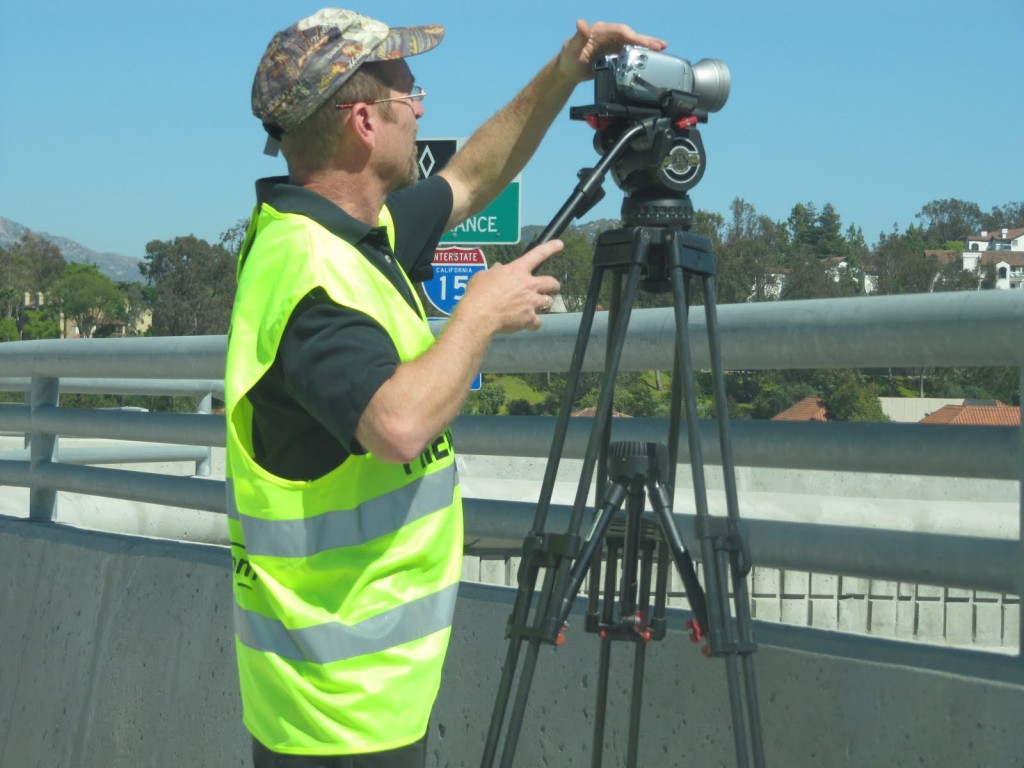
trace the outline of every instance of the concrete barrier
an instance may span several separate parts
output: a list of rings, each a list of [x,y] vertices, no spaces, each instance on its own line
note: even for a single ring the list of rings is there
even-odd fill
[[[188,544],[94,532],[0,517],[0,765],[93,768],[249,765],[248,738],[240,722],[231,629],[230,558],[223,546]],[[1024,710],[1024,674],[1010,663],[978,664],[990,672],[976,677],[952,676],[941,671],[941,651],[899,643],[892,659],[932,656],[931,668],[857,659],[843,653],[816,653],[800,650],[799,633],[816,631],[757,624],[761,647],[755,657],[768,765],[824,767],[853,765],[982,767],[1022,765],[1019,713]],[[681,617],[673,614],[670,636],[649,648],[640,757],[643,764],[729,766],[735,763],[723,662],[703,658],[681,632]],[[512,593],[508,588],[463,584],[444,684],[429,734],[430,766],[478,766],[506,646],[504,630]],[[598,641],[577,628],[564,648],[543,648],[515,765],[589,766]],[[613,655],[606,766],[623,764],[632,647],[621,644]],[[836,649],[843,645],[842,633],[819,633],[835,639]]]

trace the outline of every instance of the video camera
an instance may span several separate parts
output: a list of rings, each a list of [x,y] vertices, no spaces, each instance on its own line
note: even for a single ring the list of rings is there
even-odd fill
[[[699,182],[704,173],[705,152],[696,124],[707,121],[709,113],[719,111],[729,98],[730,73],[723,61],[705,58],[694,64],[684,59],[636,46],[624,46],[619,54],[606,56],[594,63],[594,105],[570,109],[570,118],[586,120],[596,131],[594,142],[595,150],[603,156],[616,144],[625,131],[643,122],[648,129],[632,140],[628,149],[615,160],[611,173],[617,184],[627,193],[623,218],[639,204],[644,207],[643,219],[649,218],[644,200],[654,203],[656,220],[663,217],[657,211],[678,206],[670,199],[682,195]]]

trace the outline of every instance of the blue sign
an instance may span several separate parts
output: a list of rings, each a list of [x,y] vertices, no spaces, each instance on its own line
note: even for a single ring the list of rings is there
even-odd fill
[[[470,278],[477,272],[487,268],[483,251],[478,248],[449,248],[436,250],[433,262],[433,278],[423,284],[424,291],[431,304],[439,311],[447,315],[451,315],[455,306],[464,294]]]

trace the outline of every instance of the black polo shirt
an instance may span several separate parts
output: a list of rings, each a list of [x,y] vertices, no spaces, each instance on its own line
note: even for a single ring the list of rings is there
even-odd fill
[[[386,331],[376,321],[361,312],[334,303],[321,288],[305,296],[290,317],[273,365],[247,396],[253,406],[253,440],[256,460],[267,470],[281,477],[298,480],[316,478],[338,466],[350,453],[364,453],[355,438],[355,430],[364,409],[382,383],[390,377],[399,363],[398,353]],[[434,177],[388,196],[387,205],[393,216],[397,251],[392,253],[385,228],[371,227],[354,219],[334,204],[315,193],[290,184],[282,177],[257,181],[257,200],[279,211],[305,215],[352,245],[392,282],[398,293],[414,307],[415,302],[395,263],[399,262],[414,282],[430,279],[433,255],[452,208],[451,188],[442,177]]]

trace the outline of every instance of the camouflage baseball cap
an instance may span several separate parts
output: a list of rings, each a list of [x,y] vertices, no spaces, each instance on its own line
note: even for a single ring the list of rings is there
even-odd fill
[[[381,22],[348,10],[328,8],[322,10],[275,34],[260,62],[252,87],[252,109],[273,139],[298,125],[336,92],[363,63],[403,58],[428,51],[440,43],[444,35],[444,27],[440,25],[392,28]]]

